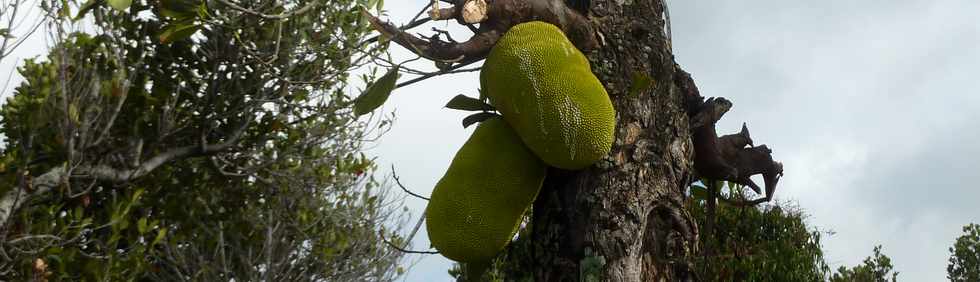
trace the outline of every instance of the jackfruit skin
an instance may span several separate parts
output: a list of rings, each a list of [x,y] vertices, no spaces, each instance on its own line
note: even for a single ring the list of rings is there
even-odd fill
[[[615,111],[604,87],[592,72],[589,61],[565,36],[557,26],[542,22],[530,22],[517,25],[508,30],[492,49],[483,66],[480,78],[483,93],[516,131],[528,147],[547,164],[559,168],[573,170],[585,168],[607,155],[614,140],[615,120]]]
[[[512,128],[501,117],[494,117],[481,122],[471,136],[457,153],[447,171],[434,188],[426,212],[426,228],[432,245],[445,257],[460,262],[487,262],[508,244],[519,226],[523,214],[532,203],[541,188],[547,167],[525,146]]]

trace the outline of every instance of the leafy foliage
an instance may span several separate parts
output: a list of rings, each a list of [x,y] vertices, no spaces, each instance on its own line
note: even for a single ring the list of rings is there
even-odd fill
[[[823,258],[823,252],[820,245],[821,233],[808,227],[805,222],[805,214],[796,207],[781,205],[773,205],[761,207],[736,207],[723,204],[717,206],[713,234],[702,234],[702,256],[694,259],[696,271],[703,271],[699,276],[703,281],[823,281],[824,275],[829,269]],[[700,226],[705,226],[707,218],[705,211],[706,200],[693,200],[689,201],[689,210]]]
[[[898,272],[892,272],[893,267],[890,258],[881,253],[881,246],[874,246],[874,252],[873,256],[866,258],[862,264],[851,268],[841,267],[830,277],[829,281],[834,282],[880,282],[897,281]]]
[[[0,280],[49,279],[75,281],[182,280],[213,281],[392,280],[403,271],[397,265],[401,254],[385,245],[382,236],[400,242],[395,233],[401,218],[391,197],[373,175],[374,161],[360,153],[364,142],[383,132],[387,121],[357,119],[353,109],[354,102],[346,93],[351,70],[364,66],[386,46],[362,43],[369,29],[355,6],[367,0],[202,2],[190,0],[136,1],[90,1],[80,6],[76,17],[93,19],[94,32],[74,32],[70,10],[77,2],[42,1],[57,27],[51,36],[58,42],[44,61],[28,60],[19,71],[26,80],[0,110],[0,132],[8,138],[0,156],[0,198],[21,203],[0,231]],[[43,179],[56,179],[55,185],[39,185]]]
[[[948,278],[952,281],[958,282],[963,281],[980,281],[980,225],[976,224],[970,224],[963,227],[964,234],[956,239],[955,243],[949,250],[951,254],[947,268]]]
[[[715,206],[713,232],[702,234],[701,257],[695,259],[695,270],[701,270],[700,279],[708,281],[827,281],[887,281],[896,279],[898,272],[892,273],[891,259],[882,254],[880,245],[874,248],[874,255],[865,259],[863,264],[851,268],[841,267],[833,274],[824,258],[820,242],[823,233],[807,225],[805,213],[798,208],[781,203],[752,207],[731,206],[726,200]],[[687,208],[698,222],[698,226],[708,226],[709,216],[706,186],[692,185]],[[719,181],[706,183],[719,188],[719,197],[736,201],[745,200],[745,186]]]

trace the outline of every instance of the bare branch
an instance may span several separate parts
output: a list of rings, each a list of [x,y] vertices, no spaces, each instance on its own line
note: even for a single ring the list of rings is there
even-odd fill
[[[713,179],[725,179],[734,178],[737,174],[736,169],[723,158],[718,145],[718,137],[715,128],[715,124],[720,117],[731,108],[732,104],[727,100],[723,98],[712,98],[702,104],[698,112],[692,119],[692,139],[695,151],[695,160],[694,164],[696,169],[701,176]]]
[[[455,18],[457,16],[456,9],[452,8],[448,8],[436,9],[430,10],[429,17],[431,20],[447,20]]]
[[[385,238],[384,234],[379,234],[380,238],[387,244],[391,247],[399,251],[404,253],[415,254],[437,254],[440,252],[436,251],[421,251],[407,250],[403,248],[396,245]]]
[[[437,37],[426,39],[407,33],[405,29],[401,29],[370,14],[363,8],[362,13],[371,23],[373,28],[396,43],[423,57],[438,63],[456,63],[463,64],[484,59],[498,39],[511,27],[517,24],[530,21],[543,21],[551,23],[561,28],[575,46],[586,52],[595,49],[598,45],[591,23],[585,17],[565,5],[563,0],[499,0],[488,3],[482,0],[468,0],[457,7],[440,9],[437,5],[432,5],[431,18],[437,20],[455,19],[462,24],[481,23],[480,27],[473,30],[475,34],[467,41],[458,43],[443,41]]]
[[[424,80],[433,77],[444,74],[466,72],[478,71],[482,68],[461,69],[461,68],[469,65],[476,62],[475,61],[454,65],[446,69],[435,72],[428,73],[410,80],[399,83],[396,85],[396,89],[410,85]]]
[[[401,183],[399,178],[395,172],[395,169],[393,164],[391,168],[392,170],[392,176],[398,186],[405,192],[410,195],[426,201],[431,200],[427,197],[425,197],[415,193],[409,190]]]
[[[753,200],[746,200],[730,199],[722,196],[718,196],[717,199],[722,202],[732,206],[739,207],[747,207],[759,205],[759,204],[770,201],[769,197],[758,198]]]
[[[491,47],[499,38],[502,33],[492,30],[486,30],[482,33],[479,33],[466,42],[458,43],[445,42],[437,39],[429,40],[425,40],[412,35],[389,23],[381,20],[362,9],[363,15],[368,18],[374,28],[390,39],[394,42],[427,59],[438,62],[451,62],[476,61],[485,57],[489,52]]]
[[[692,131],[692,141],[695,151],[695,169],[700,176],[715,180],[725,180],[748,186],[758,194],[762,194],[761,188],[749,178],[754,174],[763,174],[766,188],[764,201],[771,200],[777,183],[783,172],[782,164],[773,160],[769,149],[764,145],[753,147],[753,141],[745,123],[739,133],[728,135],[719,138],[716,132],[715,125],[732,106],[731,102],[721,97],[704,99],[699,93],[690,75],[682,70],[678,69],[674,78],[675,82],[684,93],[689,113]]]
[[[63,167],[57,167],[46,173],[32,179],[30,184],[17,187],[6,192],[0,200],[0,220],[6,227],[10,215],[25,202],[34,196],[48,193],[53,188],[60,184],[67,170]]]

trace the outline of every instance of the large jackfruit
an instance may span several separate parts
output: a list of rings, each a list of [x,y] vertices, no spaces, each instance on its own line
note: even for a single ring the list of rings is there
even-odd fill
[[[510,126],[499,117],[493,117],[482,122],[458,152],[446,173],[433,190],[426,212],[426,226],[431,244],[445,257],[461,262],[487,263],[511,240],[521,221],[522,215],[531,204],[540,190],[545,175],[546,167],[522,142]]]
[[[516,131],[528,147],[547,164],[555,167],[572,170],[587,167],[608,154],[614,139],[615,112],[606,91],[591,70],[589,62],[556,26],[542,22],[527,22],[512,27],[493,47],[484,64],[480,76],[483,93]]]

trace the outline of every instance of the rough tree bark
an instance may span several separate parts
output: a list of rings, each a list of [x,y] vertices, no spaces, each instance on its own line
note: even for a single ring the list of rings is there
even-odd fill
[[[604,84],[617,111],[616,141],[607,159],[586,170],[571,172],[554,170],[550,172],[543,189],[534,205],[530,236],[531,257],[517,258],[535,264],[529,266],[536,281],[577,281],[589,271],[583,268],[583,262],[599,261],[601,272],[591,275],[607,281],[685,281],[694,279],[688,259],[697,244],[698,229],[693,218],[684,211],[684,191],[693,178],[694,150],[692,143],[686,96],[674,79],[680,70],[674,62],[665,27],[663,0],[593,0],[590,13],[594,27],[601,36],[600,48],[588,54],[595,74]],[[629,95],[634,78],[646,75],[654,82],[648,90]]]

